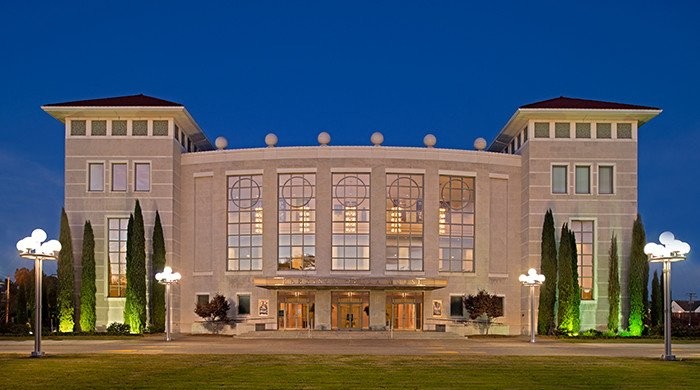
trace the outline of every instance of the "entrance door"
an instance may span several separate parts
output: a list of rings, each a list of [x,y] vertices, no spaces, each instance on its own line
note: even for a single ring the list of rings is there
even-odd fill
[[[347,303],[338,303],[338,328],[341,329],[351,330],[354,329],[362,329],[362,308],[361,304],[357,303],[353,304]]]
[[[284,312],[284,329],[304,329],[307,327],[308,319],[308,304],[296,303],[285,303],[287,304],[282,304]]]
[[[388,326],[395,330],[420,330],[422,327],[422,293],[392,293],[387,295],[386,314]]]
[[[393,305],[394,315],[394,329],[401,330],[416,330],[416,317],[416,304],[412,303],[402,303]]]

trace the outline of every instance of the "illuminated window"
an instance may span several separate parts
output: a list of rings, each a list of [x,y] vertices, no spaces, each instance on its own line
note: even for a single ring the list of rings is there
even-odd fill
[[[88,163],[89,167],[88,190],[91,191],[98,191],[96,192],[104,191],[104,163]]]
[[[370,239],[369,230],[370,215],[369,184],[370,174],[359,174],[339,173],[333,175],[332,206],[333,210],[332,219],[333,223],[332,246],[332,270],[369,270],[369,243]]]
[[[110,166],[112,167],[111,178],[112,182],[111,191],[117,191],[122,192],[127,190],[127,163],[114,163]]]
[[[423,271],[423,175],[415,174],[387,174],[386,223],[386,270],[403,271]]]
[[[228,176],[228,241],[227,270],[232,271],[262,270],[263,215],[262,194],[262,175],[245,175],[241,176]]]
[[[126,250],[127,240],[128,218],[110,218],[108,221],[108,255],[109,259],[108,266],[109,278],[108,276],[109,289],[108,293],[109,297],[124,297],[126,286]]]
[[[151,176],[150,163],[134,163],[134,190],[141,192],[146,192],[150,191],[151,183]]]
[[[278,179],[279,191],[278,202],[279,206],[278,219],[278,270],[315,270],[315,173],[306,173],[304,174],[279,174]]]
[[[439,271],[454,272],[474,272],[474,222],[475,218],[474,195],[474,178],[441,175],[439,179],[440,198],[439,205]]]
[[[551,184],[551,190],[553,194],[566,194],[568,187],[567,179],[568,167],[565,165],[552,165]]]
[[[578,258],[578,266],[579,284],[581,292],[581,299],[586,300],[593,300],[593,284],[594,280],[593,273],[594,255],[593,251],[594,245],[594,222],[589,220],[573,220],[571,223],[571,229],[575,235]]]

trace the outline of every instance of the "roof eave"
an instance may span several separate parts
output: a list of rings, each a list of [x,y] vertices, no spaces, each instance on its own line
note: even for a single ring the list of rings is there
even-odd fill
[[[177,121],[181,123],[186,131],[196,130],[191,135],[198,133],[202,135],[201,139],[195,141],[195,145],[201,150],[208,150],[213,149],[213,145],[209,140],[204,132],[184,106],[79,106],[59,106],[43,105],[41,109],[64,124],[67,117],[96,116],[112,116],[122,114],[146,113],[153,115],[160,113],[167,115],[172,115]]]
[[[556,119],[593,120],[616,119],[638,120],[640,126],[659,115],[664,110],[658,109],[579,109],[569,108],[563,109],[541,108],[518,108],[506,124],[500,131],[488,147],[488,151],[499,151],[510,142],[510,139],[516,135],[529,120],[535,119]],[[503,140],[508,137],[508,142]]]

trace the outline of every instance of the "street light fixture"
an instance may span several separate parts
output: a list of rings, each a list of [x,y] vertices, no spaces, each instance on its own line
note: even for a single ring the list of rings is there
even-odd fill
[[[171,297],[170,288],[171,284],[176,283],[181,279],[181,274],[178,272],[173,273],[171,267],[165,266],[163,272],[156,273],[155,277],[159,283],[164,284],[166,288],[166,321],[165,325],[166,329],[166,341],[171,341]]]
[[[34,229],[30,237],[26,237],[17,242],[16,246],[19,256],[26,259],[34,260],[35,264],[35,322],[34,326],[35,340],[34,350],[31,354],[31,357],[42,357],[43,353],[41,349],[42,307],[42,264],[43,260],[56,260],[61,249],[61,245],[59,241],[55,240],[46,241],[47,235],[43,229]]]
[[[665,351],[661,358],[664,360],[676,360],[675,356],[671,354],[671,304],[670,300],[671,280],[671,263],[686,260],[687,255],[690,251],[690,245],[675,238],[671,232],[665,231],[659,237],[660,245],[652,242],[646,244],[644,248],[644,253],[648,256],[649,262],[663,263],[664,311],[664,337]]]
[[[541,285],[545,280],[545,276],[542,274],[538,274],[536,269],[530,268],[527,274],[521,274],[519,277],[519,281],[525,286],[530,287],[530,292],[529,296],[530,304],[530,343],[535,343],[535,334],[536,332],[534,308],[534,297],[535,287]]]

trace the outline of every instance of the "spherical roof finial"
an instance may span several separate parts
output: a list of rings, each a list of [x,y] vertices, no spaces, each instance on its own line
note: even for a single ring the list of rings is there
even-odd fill
[[[222,136],[220,136],[215,139],[215,145],[218,150],[224,150],[228,146],[228,142],[226,138]]]
[[[437,140],[435,136],[432,134],[427,134],[423,139],[424,145],[429,148],[433,148],[436,144]]]
[[[320,145],[325,146],[327,146],[330,142],[331,138],[329,133],[324,131],[320,133],[319,132],[317,139]]]
[[[371,143],[375,146],[379,146],[383,143],[384,139],[384,137],[382,133],[377,131],[378,132],[374,132],[371,136]]]
[[[265,140],[267,147],[275,147],[278,141],[278,137],[273,133],[270,133],[266,135]]]
[[[476,150],[481,151],[485,149],[487,145],[487,141],[484,138],[480,137],[475,140],[473,145]]]

